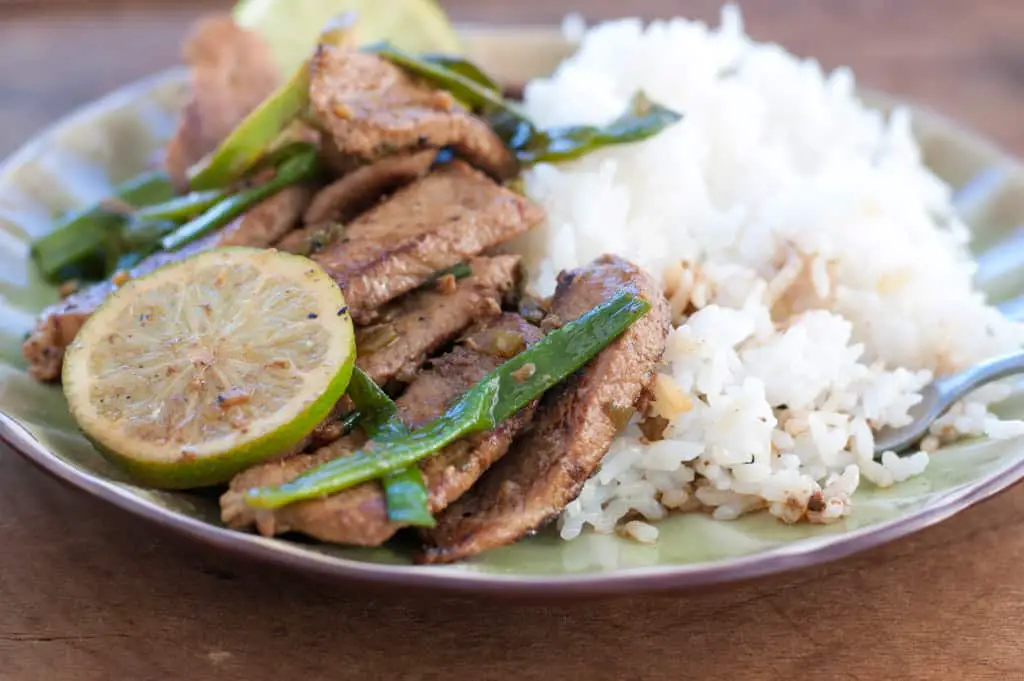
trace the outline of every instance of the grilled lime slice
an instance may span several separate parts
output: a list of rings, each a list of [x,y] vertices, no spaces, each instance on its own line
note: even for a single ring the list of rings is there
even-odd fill
[[[240,0],[235,7],[233,16],[238,24],[261,34],[273,49],[282,73],[291,73],[309,56],[325,24],[338,15],[349,12],[355,13],[355,29],[360,45],[386,40],[411,53],[428,52],[463,53],[463,45],[444,12],[434,0]]]
[[[326,273],[309,259],[270,250],[230,248],[208,251],[165,267],[121,286],[91,315],[67,351],[63,371],[64,389],[71,412],[87,438],[141,483],[160,488],[189,488],[224,482],[241,469],[294,448],[329,412],[347,387],[355,357],[354,332],[341,291]]]

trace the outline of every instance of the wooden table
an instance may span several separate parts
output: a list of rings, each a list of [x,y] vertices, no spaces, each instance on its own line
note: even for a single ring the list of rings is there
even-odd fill
[[[384,598],[303,580],[291,574],[210,554],[53,482],[9,452],[0,450],[0,678],[4,681],[270,679],[721,679],[849,679],[1024,679],[1024,647],[1018,634],[1024,621],[1024,487],[1018,488],[917,536],[839,563],[714,592],[550,605],[498,604],[447,598]],[[1024,154],[1024,42],[1024,8],[1018,0],[794,0],[779,2],[749,0],[748,23],[755,37],[782,41],[801,53],[818,55],[827,67],[850,62],[866,84],[908,94],[977,126],[1011,149]],[[224,3],[63,2],[0,2],[0,155],[64,112],[118,85],[174,62],[180,34],[202,9]],[[449,0],[448,7],[458,20],[555,21],[564,13],[564,3],[548,0]],[[681,12],[711,19],[714,1],[633,0],[625,5],[648,16]],[[623,11],[615,0],[579,3],[588,17],[612,16]]]

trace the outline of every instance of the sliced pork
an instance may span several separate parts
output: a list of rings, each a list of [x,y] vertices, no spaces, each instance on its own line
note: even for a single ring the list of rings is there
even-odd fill
[[[475,321],[482,321],[501,313],[501,301],[513,288],[517,281],[519,257],[515,256],[477,257],[468,263],[473,274],[457,283],[450,292],[436,285],[409,295],[389,306],[382,314],[379,323],[357,329],[356,338],[359,355],[358,364],[377,382],[382,384],[393,379],[408,383],[429,355],[454,338]]]
[[[368,161],[410,150],[452,148],[456,154],[494,177],[501,179],[512,177],[518,170],[516,159],[486,122],[462,108],[448,92],[436,89],[412,77],[396,65],[377,55],[342,48],[322,47],[313,59],[310,93],[312,107],[325,131],[325,149],[337,158],[334,165],[344,167],[350,158]]]
[[[519,256],[478,257],[470,261],[471,276],[456,283],[452,292],[432,287],[406,295],[385,308],[376,324],[356,329],[358,355],[356,365],[382,387],[393,381],[408,383],[412,381],[428,357],[450,342],[475,322],[482,322],[501,314],[501,301],[515,288],[518,277]],[[330,418],[318,427],[312,436],[312,443],[326,444],[339,438],[341,433],[341,418],[352,408],[346,399],[341,401]]]
[[[317,252],[343,234],[345,224],[372,206],[387,194],[425,175],[430,168],[436,156],[436,152],[431,150],[400,154],[355,168],[318,192],[310,204],[303,217],[306,226],[287,235],[275,246],[280,250],[303,255],[310,255]]]
[[[268,536],[294,531],[325,541],[368,546],[380,545],[401,527],[388,519],[384,492],[379,482],[373,481],[325,498],[298,503],[271,511],[255,510],[245,505],[242,494],[252,487],[285,483],[313,466],[351,453],[362,443],[351,435],[312,454],[302,454],[255,467],[238,475],[221,499],[222,519],[229,526],[239,528],[255,525],[260,533]],[[499,334],[503,339],[510,333],[522,336],[524,348],[542,337],[541,332],[517,315],[505,314],[471,334],[465,343],[432,362],[397,401],[401,418],[409,428],[419,427],[440,415],[456,399],[507,359],[497,350]],[[432,513],[440,511],[466,491],[492,463],[504,455],[516,434],[524,429],[532,413],[532,405],[490,431],[454,443],[421,464]]]
[[[508,454],[485,474],[479,483],[437,517],[437,527],[424,533],[428,545],[421,561],[431,563],[451,562],[515,541],[556,517],[581,491],[584,482],[594,473],[617,432],[623,413],[635,408],[652,379],[662,355],[670,327],[669,304],[654,280],[629,262],[613,256],[604,256],[587,267],[561,274],[547,323],[553,327],[577,318],[622,290],[629,290],[651,302],[651,310],[572,377],[547,393],[542,399],[530,431],[515,442]]]
[[[383,195],[424,176],[430,168],[437,154],[433,149],[393,155],[359,167],[333,182],[318,193],[304,214],[304,223],[313,224],[328,222],[347,222],[371,206]]]
[[[544,218],[543,210],[527,199],[502,187],[463,162],[455,161],[437,168],[425,177],[399,190],[387,200],[364,213],[344,228],[344,234],[312,256],[342,286],[354,320],[361,325],[374,323],[383,304],[418,287],[439,271],[453,266],[515,237],[538,225]]]
[[[312,197],[312,189],[304,185],[294,185],[285,188],[266,199],[245,213],[234,223],[228,227],[222,237],[217,241],[216,246],[242,246],[260,248],[268,247],[274,244],[296,227],[302,213],[309,204]]]

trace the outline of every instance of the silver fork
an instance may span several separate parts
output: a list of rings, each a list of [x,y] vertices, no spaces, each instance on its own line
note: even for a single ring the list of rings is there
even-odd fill
[[[930,383],[921,391],[922,401],[910,409],[911,422],[901,427],[886,427],[876,433],[874,452],[877,457],[887,451],[900,452],[913,446],[926,436],[932,424],[957,402],[984,385],[1024,372],[1024,350],[981,362],[957,373],[939,378]],[[986,203],[1001,187],[1006,175],[990,169],[980,173],[961,188],[954,197],[954,204],[961,214],[969,213]],[[1019,296],[996,306],[1008,317],[1015,321],[1024,321],[1024,296]]]
[[[960,372],[942,377],[931,382],[921,392],[923,400],[908,411],[913,420],[907,425],[896,428],[886,427],[876,433],[874,453],[878,456],[887,451],[899,452],[913,446],[927,434],[930,426],[954,404],[981,386],[1024,372],[1024,350],[982,362]]]

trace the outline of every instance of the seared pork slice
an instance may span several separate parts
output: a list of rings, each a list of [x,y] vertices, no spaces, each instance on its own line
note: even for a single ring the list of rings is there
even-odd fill
[[[651,380],[664,349],[671,322],[668,303],[655,281],[632,264],[614,256],[604,256],[588,266],[560,276],[548,324],[556,326],[577,318],[622,289],[630,290],[652,302],[652,310],[589,362],[581,371],[546,394],[538,407],[532,429],[515,443],[508,455],[488,472],[475,487],[439,515],[435,529],[424,532],[428,545],[422,562],[441,563],[454,561],[515,541],[557,516],[579,493],[585,481],[594,473],[617,432],[616,415],[634,408]]]
[[[296,186],[287,188],[258,204],[237,220],[215,234],[194,242],[175,252],[162,252],[146,258],[128,273],[131,278],[141,276],[169,263],[177,261],[206,249],[224,246],[268,247],[283,234],[294,227],[308,202],[311,193],[304,187]],[[22,346],[22,352],[29,365],[29,373],[38,380],[51,381],[59,379],[65,350],[89,315],[116,287],[111,281],[105,281],[76,292],[41,313],[39,322]]]
[[[431,287],[405,296],[387,307],[376,324],[356,329],[356,342],[359,349],[358,365],[380,385],[392,380],[409,383],[429,355],[453,339],[475,321],[482,321],[500,314],[502,299],[516,286],[520,256],[475,257],[468,263],[473,274],[457,283],[450,292],[440,287]]]
[[[357,446],[349,436],[312,454],[302,454],[255,467],[237,476],[221,499],[222,520],[231,527],[242,528],[255,525],[260,533],[269,536],[294,531],[325,541],[368,546],[380,545],[401,527],[388,519],[384,492],[379,482],[373,481],[325,498],[295,504],[271,511],[250,509],[241,496],[251,487],[285,483],[313,466],[353,452]],[[517,315],[505,314],[471,334],[467,342],[432,362],[397,402],[401,418],[411,428],[422,426],[438,416],[456,399],[507,358],[488,352],[498,345],[498,337],[513,333],[522,337],[527,346],[542,338],[541,332]],[[530,406],[490,431],[456,442],[421,463],[431,512],[438,512],[466,491],[492,463],[504,455],[513,439],[528,423],[534,408]]]
[[[356,430],[328,446],[311,453],[297,453],[257,465],[243,471],[233,478],[228,489],[220,498],[222,522],[231,527],[239,529],[255,526],[258,532],[266,536],[274,536],[278,522],[276,517],[283,511],[264,511],[252,508],[245,504],[242,494],[250,488],[268,485],[280,485],[293,479],[310,469],[344,455],[354,452],[367,441],[361,430]]]
[[[325,147],[334,147],[329,154],[342,159],[350,157],[368,161],[397,152],[427,148],[451,147],[455,153],[494,177],[502,179],[514,176],[518,169],[515,158],[486,122],[465,110],[450,95],[410,76],[399,67],[377,55],[341,48],[321,47],[314,58],[310,94],[312,107],[325,131]]]
[[[225,233],[215,246],[243,246],[263,248],[273,245],[296,227],[303,212],[309,204],[313,194],[312,189],[305,185],[294,185],[285,188],[266,199],[241,216]]]
[[[434,149],[406,154],[400,154],[354,169],[318,192],[306,211],[304,217],[305,226],[285,236],[275,247],[283,251],[304,255],[310,255],[320,250],[342,234],[345,224],[370,207],[388,193],[425,175],[436,157]]]
[[[270,48],[260,36],[238,26],[226,13],[200,19],[186,41],[184,49],[185,62],[191,67],[191,97],[183,110],[176,130],[167,148],[165,164],[169,174],[179,187],[187,186],[187,169],[213,150],[235,127],[273,91],[277,84],[279,75]]]
[[[304,223],[317,224],[325,222],[348,222],[372,205],[383,195],[424,176],[428,171],[437,155],[433,149],[393,155],[360,167],[342,177],[318,192],[304,215]]]
[[[409,294],[389,305],[375,325],[356,328],[357,365],[380,386],[395,380],[405,383],[411,382],[428,357],[455,338],[474,323],[483,321],[501,314],[501,300],[515,287],[518,276],[519,256],[478,257],[470,261],[471,276],[458,282],[451,292],[431,288]],[[312,443],[325,444],[340,438],[341,417],[352,408],[347,400],[342,400],[329,418],[313,432]]]
[[[374,322],[383,304],[419,286],[438,271],[452,266],[523,233],[543,221],[543,210],[525,198],[500,186],[462,162],[456,161],[438,168],[425,177],[399,190],[387,200],[361,215],[346,227],[343,236],[312,256],[343,288],[353,319],[362,326]]]

